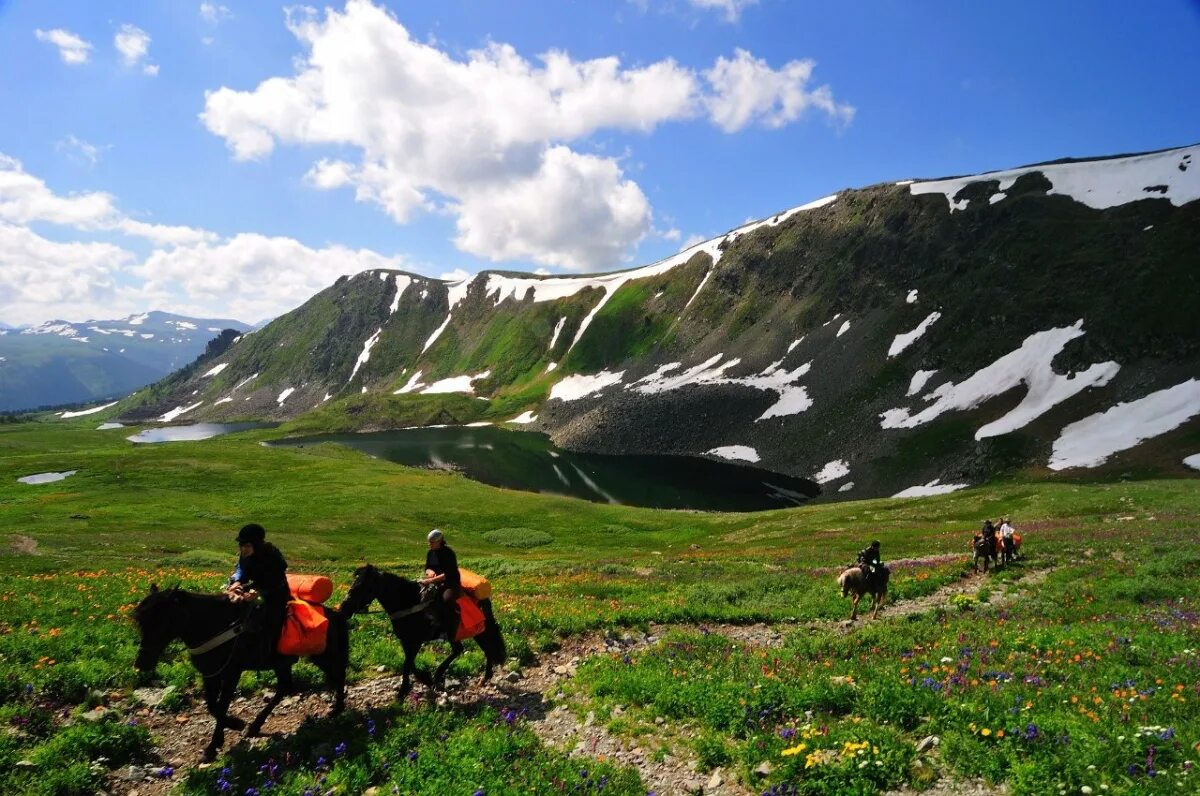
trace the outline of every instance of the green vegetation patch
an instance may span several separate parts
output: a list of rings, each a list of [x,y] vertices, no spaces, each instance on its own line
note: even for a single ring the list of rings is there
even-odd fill
[[[522,527],[509,527],[491,530],[484,533],[484,538],[491,542],[505,547],[526,549],[550,544],[554,539],[552,535],[546,532]]]

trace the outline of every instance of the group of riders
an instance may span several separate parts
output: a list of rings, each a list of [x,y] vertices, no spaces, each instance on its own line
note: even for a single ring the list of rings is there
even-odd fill
[[[974,535],[972,544],[973,550],[977,550],[982,546],[984,550],[993,551],[992,557],[1000,557],[1004,563],[1010,563],[1017,555],[1019,537],[1008,516],[1003,516],[996,525],[991,519],[984,519],[980,532]],[[880,541],[876,540],[857,554],[856,563],[870,583],[888,571],[882,560],[880,550]]]
[[[280,550],[265,538],[265,529],[256,522],[243,526],[236,537],[239,551],[237,566],[228,581],[225,590],[230,600],[236,603],[259,602],[259,610],[251,612],[250,620],[268,645],[280,637],[287,614],[287,605],[292,596],[286,573],[288,565]],[[434,529],[427,534],[428,551],[426,556],[424,577],[420,581],[426,599],[430,599],[434,608],[433,615],[447,639],[453,639],[458,628],[459,618],[458,598],[462,595],[461,577],[456,554],[446,543],[442,530]]]

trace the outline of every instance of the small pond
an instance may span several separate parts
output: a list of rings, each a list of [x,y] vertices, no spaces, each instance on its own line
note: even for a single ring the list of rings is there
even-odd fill
[[[240,423],[208,423],[150,428],[126,438],[133,443],[155,443],[202,440],[225,434],[260,428],[273,428],[278,424],[254,422],[244,422]]]
[[[26,484],[41,484],[50,483],[63,480],[68,477],[75,474],[75,470],[60,472],[49,472],[36,474],[18,478],[18,482]]]
[[[604,455],[573,452],[557,449],[546,435],[487,427],[449,427],[416,429],[362,434],[331,434],[272,441],[271,446],[300,446],[330,442],[346,445],[378,458],[410,466],[454,470],[472,479],[498,487],[549,494],[558,494],[594,501],[656,508],[725,511],[752,511],[795,506],[819,494],[816,483],[755,468],[695,457],[650,455]]]

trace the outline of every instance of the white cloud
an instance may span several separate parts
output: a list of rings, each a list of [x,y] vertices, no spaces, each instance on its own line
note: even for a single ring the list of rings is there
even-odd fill
[[[747,7],[757,4],[758,0],[689,0],[690,4],[695,7],[708,10],[719,10],[724,12],[726,21],[735,22],[739,19],[741,12]]]
[[[209,24],[216,25],[225,20],[230,19],[234,16],[227,6],[205,1],[201,3],[199,7],[199,12],[202,19]]]
[[[101,152],[109,147],[99,147],[79,138],[72,134],[68,134],[65,138],[61,139],[55,143],[56,150],[64,153],[69,160],[92,167],[98,162]]]
[[[441,280],[457,282],[468,278],[472,274],[461,268],[457,268],[451,271],[442,273],[439,277]]]
[[[58,48],[60,57],[65,63],[75,65],[86,63],[89,59],[92,45],[78,35],[64,29],[53,29],[48,31],[37,29],[35,33],[37,40],[53,44]]]
[[[682,239],[682,234],[680,230],[676,228],[670,228],[659,233],[664,240],[673,242],[677,242]]]
[[[708,239],[707,237],[697,234],[692,234],[687,237],[680,246],[678,250],[680,252],[684,251]]]
[[[250,320],[277,316],[306,300],[341,276],[374,269],[416,270],[406,258],[332,245],[314,249],[293,239],[246,233],[223,239],[211,232],[188,227],[149,224],[121,215],[111,194],[96,192],[60,196],[51,191],[40,178],[25,172],[17,160],[0,154],[0,314],[6,322],[24,324],[58,318],[80,320],[161,309],[202,316],[236,317]],[[36,222],[52,223],[78,234],[93,231],[116,232],[149,240],[155,246],[145,258],[111,242],[48,240],[26,225]]]
[[[116,298],[116,274],[135,259],[132,254],[112,244],[95,242],[60,242],[47,240],[26,228],[0,221],[0,270],[5,276],[0,282],[0,316],[10,323],[22,324],[35,323],[50,319],[75,317],[81,320],[97,316],[96,310],[107,307],[121,307]],[[131,309],[133,305],[126,305],[121,309]]]
[[[114,45],[120,54],[123,64],[130,67],[138,65],[148,54],[151,37],[143,30],[134,25],[125,23],[114,36]],[[143,73],[152,76],[157,75],[159,70],[158,65],[146,63],[142,65]]]
[[[103,192],[90,192],[61,195],[55,193],[39,178],[25,171],[20,161],[0,153],[0,221],[23,225],[40,221],[74,228],[85,231],[106,230],[144,238],[159,244],[184,244],[215,240],[215,234],[204,230],[183,226],[152,224],[132,219],[120,212],[113,196]]]
[[[446,211],[456,216],[458,247],[487,259],[527,258],[537,263],[589,269],[610,267],[623,259],[651,228],[652,210],[640,188],[625,176],[618,159],[576,152],[568,146],[606,128],[650,132],[662,123],[706,116],[729,133],[754,122],[776,127],[795,119],[807,107],[826,107],[805,90],[813,65],[796,75],[795,62],[778,73],[747,53],[701,74],[669,59],[628,69],[615,56],[577,62],[564,52],[548,52],[532,63],[507,44],[495,43],[457,59],[434,44],[416,41],[388,11],[365,0],[349,0],[343,11],[291,10],[288,27],[307,50],[294,75],[271,77],[247,92],[224,87],[208,92],[201,119],[210,131],[223,138],[237,159],[265,158],[278,145],[296,144],[349,146],[361,152],[357,162],[320,160],[307,172],[306,182],[320,189],[354,186],[356,200],[376,204],[400,224],[419,212]],[[747,108],[734,108],[732,74],[747,60],[771,88],[758,90]]]
[[[714,92],[706,98],[706,105],[715,124],[726,132],[734,132],[756,122],[767,128],[778,128],[794,121],[810,108],[821,110],[838,123],[848,124],[853,118],[855,110],[852,106],[835,103],[830,87],[823,85],[811,90],[807,89],[815,64],[810,60],[791,61],[779,70],[772,69],[766,62],[739,48],[732,59],[721,57],[705,75]]]

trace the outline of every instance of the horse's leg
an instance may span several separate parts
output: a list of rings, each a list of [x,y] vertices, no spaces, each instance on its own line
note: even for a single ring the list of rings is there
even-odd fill
[[[247,735],[256,736],[260,733],[265,722],[273,710],[277,707],[287,694],[293,693],[295,689],[291,663],[278,663],[274,668],[277,677],[278,685],[275,693],[254,718],[247,731]]]
[[[219,678],[205,678],[205,687],[206,703],[210,713],[215,719],[214,731],[209,744],[202,753],[202,759],[206,762],[213,761],[224,744],[224,731],[227,726],[234,727],[241,723],[239,719],[234,725],[229,722],[228,707],[231,701],[241,674],[241,669],[227,673]]]
[[[312,658],[311,661],[323,672],[327,686],[334,696],[334,704],[331,709],[330,715],[337,715],[343,711],[345,704],[345,691],[346,669],[347,663],[344,656],[340,655],[340,650],[335,650],[332,654],[328,651]]]
[[[421,644],[410,640],[402,640],[402,646],[404,653],[404,659],[402,667],[402,683],[398,695],[398,700],[402,702],[410,694],[412,687],[412,679],[414,675],[422,682],[427,682],[427,677],[417,670],[415,663]]]
[[[493,673],[493,665],[487,649],[485,649],[483,643],[479,641],[479,637],[477,635],[476,640],[484,654],[485,660],[485,670],[480,681],[481,684],[485,684],[491,680]]]
[[[439,665],[434,674],[433,680],[436,686],[440,687],[444,687],[445,673],[453,661],[463,654],[464,647],[461,642],[455,641],[451,643],[451,652]]]
[[[873,608],[872,619],[876,619],[878,615],[878,612],[883,603],[886,592],[878,593],[873,594],[873,600],[874,606]]]
[[[852,597],[852,613],[850,621],[855,621],[857,617],[857,611],[858,605],[862,595],[862,593],[856,592]]]

